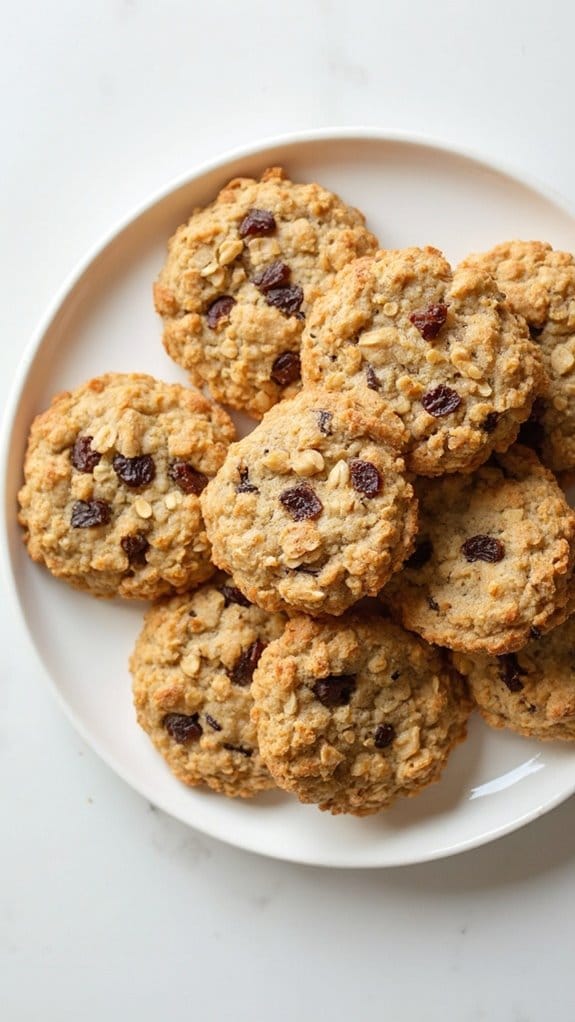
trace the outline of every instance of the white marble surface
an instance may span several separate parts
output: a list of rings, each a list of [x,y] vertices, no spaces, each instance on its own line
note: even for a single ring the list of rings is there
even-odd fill
[[[27,652],[24,631],[4,606],[0,650],[0,1018],[9,1022],[185,1017],[193,1015],[215,1020],[362,1019],[376,1014],[395,1020],[528,1022],[572,1020],[575,1003],[572,980],[575,831],[572,800],[535,824],[495,844],[453,859],[417,867],[361,873],[315,870],[261,859],[208,840],[154,810],[106,768],[66,723]],[[102,0],[90,6],[69,0],[0,1],[0,99],[2,118],[0,277],[3,282],[0,394],[5,399],[22,349],[52,296],[79,258],[123,216],[170,180],[226,148],[278,132],[335,124],[369,124],[423,134],[464,145],[530,173],[565,194],[575,206],[571,41],[575,31],[575,9],[567,0],[498,2],[294,0],[287,6],[262,1]]]

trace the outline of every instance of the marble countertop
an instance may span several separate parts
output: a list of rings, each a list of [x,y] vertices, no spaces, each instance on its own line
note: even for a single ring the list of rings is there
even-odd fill
[[[70,728],[28,650],[24,630],[7,604],[2,613],[0,708],[0,1018],[9,1022],[175,1017],[191,1014],[217,1020],[365,1019],[376,1013],[399,1022],[424,1018],[429,1022],[531,1022],[572,1019],[575,1005],[571,979],[575,848],[574,800],[507,838],[461,856],[420,866],[360,872],[302,867],[259,858],[204,837],[156,810],[117,778]],[[367,125],[425,135],[477,151],[558,189],[575,207],[575,148],[572,131],[573,74],[569,42],[575,31],[575,8],[565,0],[484,3],[317,0],[295,0],[282,7],[258,0],[234,4],[219,0],[103,0],[91,6],[68,0],[1,4],[0,91],[3,125],[0,256],[3,291],[0,391],[4,406],[21,352],[45,309],[79,259],[119,220],[170,181],[228,148],[279,133],[331,125]]]

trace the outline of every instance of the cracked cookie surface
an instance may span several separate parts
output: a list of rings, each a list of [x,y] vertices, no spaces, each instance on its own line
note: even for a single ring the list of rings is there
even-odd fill
[[[493,451],[504,451],[512,444],[545,380],[540,352],[530,339],[524,320],[509,309],[490,274],[478,268],[452,270],[440,251],[429,247],[384,251],[356,260],[342,270],[313,306],[308,317],[302,341],[302,372],[304,384],[317,384],[332,390],[354,389],[363,394],[367,388],[384,399],[402,419],[410,435],[405,454],[407,467],[417,474],[433,476],[455,471],[469,471],[483,463]]]
[[[438,778],[454,745],[465,737],[470,704],[463,682],[441,653],[380,616],[350,613],[339,619],[317,621],[301,616],[290,620],[282,636],[265,650],[255,671],[252,689],[260,753],[279,785],[305,802],[312,802],[333,813],[364,815],[382,810],[400,796],[414,795]]]
[[[367,229],[362,214],[319,185],[290,182],[281,168],[269,168],[260,179],[238,178],[229,182],[209,206],[196,210],[169,242],[168,258],[154,287],[155,307],[164,320],[163,343],[169,355],[189,372],[196,386],[208,385],[214,398],[259,418],[277,401],[296,392],[300,385],[300,344],[305,314],[318,289],[351,259],[375,250],[378,242]]]
[[[401,574],[384,588],[380,598],[402,621],[404,626],[422,635],[426,640],[456,650],[495,653],[513,652],[528,642],[533,628],[542,633],[560,624],[572,609],[575,548],[575,517],[555,479],[530,450],[518,444],[472,474],[449,476],[433,480],[417,480],[416,487],[420,511],[420,527],[416,549]]]
[[[226,413],[192,389],[155,380],[146,374],[108,374],[92,379],[74,391],[61,393],[32,424],[24,465],[25,482],[19,493],[20,519],[31,558],[44,564],[55,576],[96,595],[151,599],[198,584],[213,574],[209,544],[201,514],[199,493],[223,462],[228,445],[234,437],[234,427]]]
[[[417,506],[411,485],[405,480],[404,465],[399,449],[405,435],[400,422],[391,412],[381,417],[368,398],[360,407],[350,395],[335,395],[311,388],[271,409],[253,432],[232,446],[220,471],[202,494],[202,507],[215,563],[234,576],[236,583],[250,600],[271,611],[288,607],[316,614],[339,614],[363,596],[374,595],[409,554],[417,527]]]
[[[571,617],[554,630],[531,641],[517,653],[500,657],[454,654],[453,660],[458,668],[467,678],[472,696],[487,724],[497,728],[508,728],[525,736],[546,739],[575,740],[575,618]]]
[[[221,577],[194,592],[162,600],[149,610],[130,660],[137,719],[176,776],[190,786],[204,784],[228,796],[250,797],[275,785],[259,754],[255,726],[250,718],[252,673],[266,645],[281,635],[285,621],[282,614],[271,615],[248,603],[229,578]]]
[[[549,382],[535,408],[532,435],[543,462],[556,473],[575,470],[575,259],[570,253],[554,250],[548,243],[517,240],[503,243],[485,253],[469,255],[461,265],[486,269],[494,275],[510,306],[527,320],[532,336],[541,350]]]

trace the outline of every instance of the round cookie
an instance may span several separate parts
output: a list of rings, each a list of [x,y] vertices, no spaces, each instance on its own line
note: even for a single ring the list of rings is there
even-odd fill
[[[278,167],[267,170],[259,181],[240,177],[229,182],[209,206],[196,210],[170,241],[167,261],[154,287],[155,307],[164,320],[163,344],[171,357],[190,372],[194,385],[208,384],[214,398],[259,418],[277,401],[296,392],[300,383],[300,340],[307,310],[319,288],[351,259],[375,250],[378,242],[366,228],[363,215],[317,184],[292,183]]]
[[[496,728],[504,727],[526,736],[542,739],[556,739],[575,740],[575,617],[570,617],[567,621],[546,635],[532,640],[518,652],[497,658],[480,655],[453,654],[458,669],[467,677],[471,693],[487,723]]]
[[[470,705],[463,683],[439,652],[380,616],[351,614],[337,620],[314,621],[302,616],[290,620],[282,637],[266,648],[254,674],[252,691],[260,752],[279,786],[296,794],[301,801],[317,803],[320,809],[362,816],[379,811],[400,796],[416,795],[427,784],[438,779],[453,746],[465,737]]]
[[[304,384],[317,384],[336,391],[353,388],[363,394],[368,388],[383,398],[404,422],[410,436],[405,455],[407,467],[417,474],[432,476],[458,471],[469,471],[483,463],[493,451],[503,451],[511,445],[544,383],[541,354],[529,337],[525,322],[509,310],[491,275],[479,269],[457,269],[454,273],[441,253],[432,247],[384,251],[359,259],[343,269],[310,310],[302,342],[302,372]]]
[[[193,592],[161,601],[149,610],[130,660],[137,719],[176,776],[190,786],[204,784],[229,796],[249,797],[275,785],[258,752],[255,727],[250,718],[252,703],[250,688],[253,671],[266,645],[281,635],[285,621],[282,615],[269,615],[248,602],[230,580],[224,577]]]
[[[149,599],[191,587],[211,576],[210,549],[200,509],[199,493],[221,465],[235,430],[227,414],[195,390],[160,382],[145,374],[109,374],[88,381],[76,390],[56,395],[48,409],[32,423],[24,466],[25,483],[19,492],[20,519],[31,558],[44,564],[54,575],[96,595]]]
[[[498,654],[515,651],[528,641],[531,634],[548,631],[566,618],[572,606],[575,547],[575,513],[570,509],[554,477],[529,449],[518,445],[472,474],[449,476],[435,480],[418,480],[416,486],[420,510],[420,529],[416,549],[402,573],[381,591],[381,599],[406,627],[421,634],[427,641],[457,650]]]
[[[404,436],[400,421],[391,413],[381,417],[368,399],[361,408],[350,395],[334,395],[310,388],[271,409],[254,431],[231,447],[221,469],[202,495],[202,508],[215,563],[233,575],[237,584],[250,600],[269,610],[292,608],[315,614],[339,614],[364,595],[375,595],[392,573],[398,570],[412,548],[417,525],[417,507],[412,488],[404,477],[404,464],[398,450]]]
[[[551,245],[536,241],[509,241],[496,246],[487,253],[470,255],[461,265],[486,269],[494,275],[511,308],[527,319],[532,337],[540,347],[548,379],[544,395],[535,405],[533,428],[531,434],[544,463],[556,473],[575,470],[575,258],[569,253],[553,250]]]

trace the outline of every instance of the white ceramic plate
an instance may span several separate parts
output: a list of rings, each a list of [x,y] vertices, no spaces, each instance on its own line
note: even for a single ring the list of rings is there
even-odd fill
[[[511,237],[548,239],[554,246],[575,250],[575,220],[557,200],[536,187],[464,154],[424,142],[359,130],[319,133],[276,141],[230,155],[176,184],[127,222],[91,255],[64,290],[30,346],[17,384],[3,439],[5,534],[4,548],[9,576],[34,645],[64,709],[84,737],[119,775],[155,805],[195,828],[243,848],[293,861],[334,866],[367,867],[412,863],[449,855],[497,838],[549,810],[575,791],[575,755],[572,749],[553,744],[537,744],[512,735],[488,730],[478,719],[472,722],[469,739],[455,751],[440,783],[375,818],[334,818],[280,794],[268,794],[250,802],[228,800],[205,791],[188,789],[174,779],[133,717],[127,659],[141,622],[143,606],[119,602],[105,603],[70,590],[27,559],[15,520],[16,497],[28,425],[54,393],[105,371],[147,371],[168,381],[185,381],[185,374],[169,360],[160,343],[160,323],[152,308],[151,284],[164,259],[166,240],[195,206],[208,202],[228,179],[239,174],[259,174],[266,166],[281,163],[295,180],[316,180],[362,208],[384,247],[430,244],[442,248],[452,261]]]

